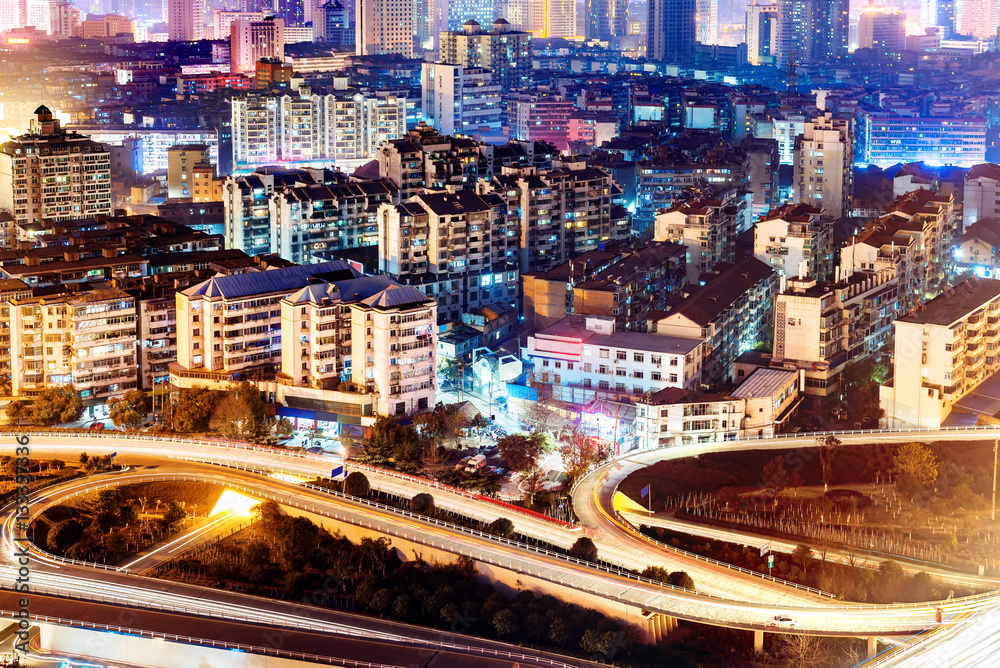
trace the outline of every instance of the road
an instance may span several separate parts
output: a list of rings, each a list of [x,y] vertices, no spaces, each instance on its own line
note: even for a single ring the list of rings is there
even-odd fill
[[[206,519],[167,543],[156,545],[140,553],[132,560],[120,567],[134,574],[143,575],[153,572],[160,565],[205,545],[212,545],[221,538],[229,535],[249,520],[233,511],[223,511]]]
[[[577,565],[562,559],[446,528],[427,525],[423,520],[403,518],[397,513],[359,505],[268,478],[233,470],[224,473],[226,481],[244,486],[258,494],[275,496],[289,503],[307,504],[320,513],[332,513],[341,519],[368,521],[416,541],[425,541],[457,553],[473,552],[478,558],[521,569],[537,577],[566,584],[644,609],[701,622],[754,630],[766,629],[766,621],[779,612],[795,615],[799,631],[833,635],[885,635],[926,629],[934,625],[934,606],[849,606],[793,589],[759,576],[743,574],[678,553],[662,551],[635,535],[608,511],[615,487],[630,472],[659,459],[687,456],[718,449],[814,447],[814,435],[801,438],[678,447],[629,455],[593,471],[574,491],[577,513],[594,536],[600,550],[640,569],[651,562],[690,572],[698,585],[698,593],[682,592]],[[158,457],[220,462],[241,467],[271,468],[308,475],[322,475],[327,463],[319,458],[183,440],[148,439],[131,443],[113,438],[33,435],[31,442],[32,456],[86,450],[91,453],[116,450],[120,458],[148,454],[153,444]],[[131,575],[88,570],[83,578],[78,568],[49,563],[40,573],[41,585],[78,593],[83,589],[102,591],[102,595],[146,596]],[[433,492],[439,507],[453,506],[466,514],[497,517],[506,512],[480,499],[439,489]],[[580,534],[537,517],[512,516],[519,531],[565,544]],[[372,474],[373,487],[387,487],[409,497],[421,487],[414,481]],[[959,612],[990,608],[997,600],[990,596],[968,601],[954,601],[941,605],[947,618]],[[842,435],[842,441],[897,441],[921,438],[920,434],[909,432],[892,435]],[[993,430],[927,433],[924,438],[993,438]],[[216,591],[193,600],[183,599],[183,605],[194,603],[193,611],[215,606]],[[187,463],[176,465],[189,476],[198,466]]]

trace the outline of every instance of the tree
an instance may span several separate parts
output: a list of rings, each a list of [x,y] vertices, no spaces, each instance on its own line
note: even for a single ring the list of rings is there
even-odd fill
[[[217,404],[221,398],[220,393],[208,389],[202,386],[195,386],[191,388],[181,388],[178,399],[173,408],[173,429],[178,432],[200,432],[207,431],[209,420]]]
[[[211,416],[209,424],[210,428],[217,431],[226,438],[238,439],[248,435],[252,430],[256,422],[253,412],[246,402],[233,395],[226,395],[217,404]]]
[[[667,583],[669,580],[670,573],[663,567],[651,565],[646,567],[640,574],[640,576],[651,580]]]
[[[571,484],[587,471],[590,467],[606,459],[610,451],[606,448],[601,446],[598,440],[582,433],[578,429],[574,429],[570,439],[562,445],[561,452],[565,470]]]
[[[370,491],[370,485],[366,476],[359,471],[353,471],[344,479],[343,489],[344,493],[348,495],[363,498],[367,498]]]
[[[274,425],[274,431],[277,437],[283,439],[290,438],[294,432],[294,424],[287,418],[281,417]]]
[[[521,629],[520,621],[517,614],[512,610],[508,609],[504,609],[497,612],[493,618],[493,625],[499,637],[508,637],[517,633]]]
[[[170,501],[167,505],[163,518],[161,520],[161,527],[165,532],[170,533],[176,531],[187,515],[184,509],[175,501]]]
[[[46,388],[35,398],[35,402],[31,407],[31,420],[39,425],[48,426],[76,421],[82,416],[84,408],[82,400],[72,387],[63,386]]]
[[[251,512],[255,518],[260,524],[265,535],[271,538],[277,537],[280,533],[286,518],[278,504],[271,500],[266,500],[252,507]]]
[[[937,477],[938,463],[931,450],[922,444],[918,443],[906,443],[899,447],[893,459],[893,470],[898,477],[898,484],[901,491],[908,494],[914,494],[934,483]]]
[[[793,550],[792,557],[793,562],[801,568],[804,574],[807,572],[807,568],[813,557],[813,551],[808,545],[800,544]]]
[[[573,557],[582,561],[596,562],[598,558],[598,550],[596,546],[589,537],[584,536],[577,539],[569,551],[569,556]]]
[[[359,460],[379,466],[394,465],[405,470],[418,470],[422,465],[423,442],[419,434],[412,427],[401,425],[395,418],[379,415],[363,443],[363,450]]]
[[[117,488],[110,488],[96,492],[87,504],[89,510],[94,516],[94,521],[101,530],[106,532],[121,521],[121,511],[124,501],[121,491]]]
[[[438,403],[432,411],[413,416],[413,422],[420,430],[421,435],[432,440],[444,442],[452,441],[458,438],[462,429],[468,426],[468,422],[455,405],[448,406]]]
[[[286,570],[290,572],[301,572],[319,546],[320,536],[319,527],[306,517],[294,517],[287,519],[282,528],[282,534],[279,540],[279,556]]]
[[[424,515],[433,516],[435,512],[435,504],[434,497],[428,493],[418,493],[411,498],[409,504],[409,508],[411,512]]]
[[[515,527],[512,521],[505,517],[499,517],[490,523],[487,527],[487,532],[491,534],[502,538],[509,539],[514,535]]]
[[[135,429],[140,426],[144,417],[147,413],[145,398],[142,392],[138,390],[129,390],[120,398],[109,398],[107,404],[109,411],[109,416],[115,426]]]
[[[254,422],[262,422],[266,416],[266,404],[262,396],[261,391],[257,384],[249,380],[245,380],[237,384],[232,388],[231,393],[234,396],[246,406],[250,413]]]
[[[516,471],[524,471],[534,467],[537,459],[542,452],[546,441],[544,435],[537,431],[530,434],[510,434],[499,439],[497,443],[499,454],[505,458],[510,469]]]
[[[7,421],[19,426],[22,420],[31,418],[31,411],[27,402],[22,400],[15,400],[9,402],[6,409]]]
[[[831,434],[818,439],[819,451],[824,487],[824,492],[828,491],[828,486],[832,479],[832,471],[834,458],[837,452],[837,448],[841,445],[841,441]]]
[[[690,575],[683,571],[670,572],[667,582],[673,586],[695,591],[695,584]]]
[[[784,467],[784,461],[782,456],[777,456],[764,465],[761,474],[761,482],[770,494],[776,495],[783,489],[788,486],[789,481],[787,473]]]

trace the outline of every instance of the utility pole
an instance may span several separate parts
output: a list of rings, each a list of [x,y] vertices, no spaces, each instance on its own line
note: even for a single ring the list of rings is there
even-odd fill
[[[994,446],[994,458],[993,477],[992,500],[991,520],[996,521],[996,499],[997,477],[997,464],[998,448],[1000,448],[1000,437],[995,437]]]

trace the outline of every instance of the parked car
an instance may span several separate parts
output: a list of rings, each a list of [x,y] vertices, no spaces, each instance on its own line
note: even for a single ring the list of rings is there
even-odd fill
[[[788,615],[780,614],[773,617],[771,621],[768,623],[768,627],[793,628],[796,626],[796,621]]]
[[[472,458],[471,456],[466,456],[459,461],[455,466],[455,469],[465,469],[468,464]]]
[[[94,430],[104,430],[105,426],[103,422],[95,422],[90,425],[89,429]]]
[[[467,471],[473,472],[485,466],[486,466],[486,456],[482,454],[474,456],[467,462],[466,467]]]

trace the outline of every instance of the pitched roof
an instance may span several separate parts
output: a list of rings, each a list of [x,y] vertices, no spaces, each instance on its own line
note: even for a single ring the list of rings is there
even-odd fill
[[[226,276],[217,276],[184,290],[182,294],[189,297],[199,296],[208,298],[217,297],[228,299],[284,292],[290,293],[309,284],[311,278],[320,274],[335,272],[347,272],[356,277],[361,275],[345,261],[338,260],[319,264],[297,266]]]
[[[420,304],[434,301],[416,288],[411,286],[390,285],[380,292],[362,300],[364,304],[377,308],[392,308],[414,304]]]
[[[670,317],[679,314],[702,327],[706,326],[725,310],[743,294],[774,273],[768,265],[753,257],[748,257],[725,269],[703,286],[693,292],[669,312],[666,317]]]

